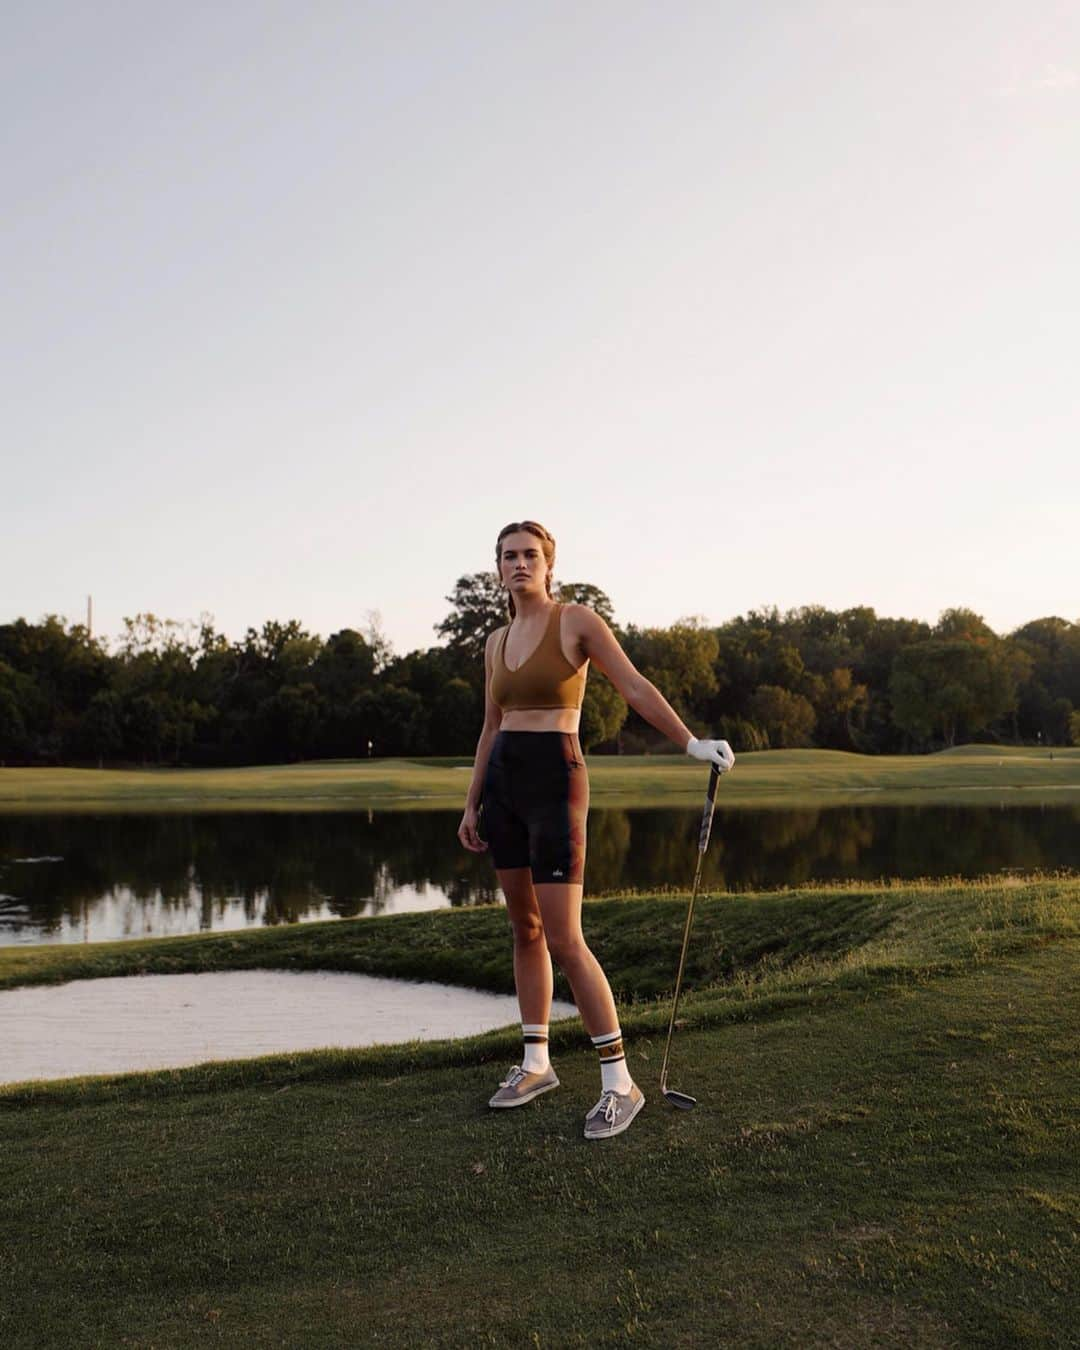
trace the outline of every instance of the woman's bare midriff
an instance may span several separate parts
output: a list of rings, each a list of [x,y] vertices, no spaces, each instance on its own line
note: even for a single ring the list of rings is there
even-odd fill
[[[503,712],[500,730],[509,731],[553,731],[578,733],[580,721],[580,710],[569,708],[553,708],[551,709],[513,709]]]

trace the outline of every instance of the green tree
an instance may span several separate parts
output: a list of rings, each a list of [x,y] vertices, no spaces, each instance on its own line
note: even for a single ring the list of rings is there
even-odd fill
[[[433,647],[425,650],[416,650],[394,660],[383,674],[380,684],[408,690],[420,699],[420,710],[413,738],[421,753],[448,755],[471,754],[475,749],[484,714],[484,667],[482,655],[479,661],[468,659],[464,648]]]
[[[813,707],[805,697],[778,686],[763,684],[755,692],[751,700],[751,714],[755,723],[764,729],[773,748],[789,748],[810,746],[816,719]]]
[[[894,719],[890,687],[894,664],[901,651],[930,637],[930,626],[921,620],[886,618],[882,617],[866,632],[862,642],[861,654],[856,653],[852,665],[853,681],[866,685],[869,695],[869,706],[866,714],[864,747],[879,753],[894,752],[900,749],[905,736]]]
[[[453,755],[472,754],[475,749],[483,716],[482,696],[466,681],[456,676],[443,682],[429,705],[428,730],[425,739],[425,752],[430,754]]]
[[[997,636],[981,616],[969,609],[961,607],[947,609],[942,612],[932,634],[936,638],[944,640],[955,639],[973,640],[982,638],[993,639]]]
[[[376,678],[377,652],[362,634],[352,629],[344,629],[331,635],[318,652],[310,667],[310,680],[317,692],[318,722],[310,732],[311,752],[320,757],[356,757],[359,753],[357,737],[350,729],[352,701],[360,691],[372,685]]]
[[[110,685],[110,659],[102,642],[90,639],[84,625],[67,626],[63,617],[48,615],[34,626],[21,619],[0,627],[0,658],[31,685],[26,691],[20,682],[17,700],[22,723],[29,740],[29,753],[38,760],[61,760],[67,751],[67,741],[73,734],[82,711],[96,692]]]
[[[617,738],[628,716],[629,708],[626,702],[607,678],[598,671],[590,667],[580,719],[579,736],[583,749],[587,753],[595,746],[611,742]]]
[[[719,654],[719,644],[715,631],[681,619],[669,628],[638,628],[632,625],[626,630],[624,648],[637,670],[654,684],[684,720],[694,715],[694,704],[717,690],[717,680],[714,668]]]
[[[895,724],[918,742],[925,742],[934,732],[940,735],[948,747],[954,745],[961,730],[970,734],[987,728],[1010,711],[1016,700],[1020,654],[1010,650],[1006,644],[986,639],[929,639],[899,653],[889,685]]]
[[[806,682],[805,673],[806,669],[800,651],[792,643],[777,635],[772,635],[762,648],[759,671],[762,682],[781,687],[793,692],[800,692]]]
[[[1054,700],[1050,708],[1049,727],[1049,733],[1046,739],[1049,744],[1063,746],[1071,744],[1071,721],[1074,712],[1072,703],[1066,698],[1059,698]]]
[[[297,684],[286,684],[259,705],[256,714],[256,732],[267,756],[291,762],[301,759],[308,755],[315,740],[320,718],[320,700],[314,684],[309,681]]]
[[[834,669],[824,681],[821,693],[813,702],[817,716],[817,734],[819,743],[835,748],[861,749],[860,741],[869,707],[869,692],[866,686],[855,682],[850,668],[840,667]]]
[[[468,658],[461,648],[436,647],[418,649],[393,660],[381,677],[384,682],[411,689],[428,702],[433,702],[442,688],[452,679],[461,679],[473,689],[483,703],[484,665],[482,654],[479,660]]]
[[[260,631],[249,626],[242,641],[232,646],[223,680],[221,710],[223,741],[228,756],[233,759],[261,753],[255,722],[256,710],[287,684],[300,684],[313,681],[312,668],[321,646],[320,640],[309,635],[297,620],[282,622],[271,620],[264,623]]]
[[[0,764],[11,758],[23,758],[29,756],[31,748],[30,740],[23,717],[20,694],[29,682],[6,662],[0,659]]]
[[[320,694],[329,706],[347,705],[358,691],[371,683],[375,675],[376,653],[360,633],[352,629],[343,629],[328,638],[317,654],[311,666],[311,679]]]
[[[505,596],[499,585],[497,573],[492,571],[475,573],[459,577],[451,594],[445,598],[453,605],[450,613],[439,623],[434,626],[437,633],[448,641],[450,647],[463,655],[470,664],[479,662],[482,670],[483,656],[487,637],[495,630],[510,621]]]
[[[120,641],[119,654],[129,659],[143,652],[159,654],[168,651],[178,651],[193,654],[196,649],[196,644],[193,634],[194,625],[189,621],[163,620],[150,612],[141,612],[132,617],[124,616],[123,621],[125,631]]]
[[[77,732],[76,741],[89,755],[97,759],[101,768],[106,757],[114,757],[120,753],[124,743],[123,720],[123,703],[119,694],[112,690],[99,690],[92,698],[81,718]]]
[[[851,665],[861,652],[864,643],[877,621],[875,611],[868,607],[858,607],[842,611],[832,611],[820,606],[807,606],[788,612],[784,630],[787,639],[797,647],[807,668],[823,675],[840,666]]]
[[[162,704],[162,696],[143,692],[132,699],[126,713],[126,739],[130,754],[145,764],[149,758],[160,764],[166,730],[166,724]]]
[[[183,697],[167,696],[164,712],[165,716],[164,743],[168,746],[173,764],[177,765],[186,760],[201,728],[214,725],[217,719],[217,710],[205,706],[196,700]]]
[[[611,600],[599,587],[586,583],[562,583],[555,585],[555,598],[562,604],[579,603],[594,611],[611,627],[616,628]]]
[[[1073,624],[1055,615],[1031,621],[1015,631],[1008,640],[1030,660],[1030,673],[1021,683],[1018,693],[1018,705],[1013,728],[1014,739],[1032,741],[1040,737],[1045,741],[1061,743],[1060,700],[1066,700],[1074,707],[1080,706],[1080,624]]]
[[[245,631],[244,652],[269,667],[287,670],[314,658],[321,644],[319,639],[309,634],[298,620],[291,619],[285,622],[266,620],[260,630],[250,627]]]
[[[367,742],[372,741],[374,755],[378,757],[399,756],[426,753],[423,738],[427,723],[423,700],[411,690],[384,683],[359,692],[352,704],[352,724],[358,737],[362,754],[366,754]]]

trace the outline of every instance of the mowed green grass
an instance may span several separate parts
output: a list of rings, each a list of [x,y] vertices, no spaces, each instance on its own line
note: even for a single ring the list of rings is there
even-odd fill
[[[690,1114],[665,1106],[656,1087],[687,896],[637,896],[587,902],[583,926],[618,990],[631,1067],[649,1102],[628,1133],[599,1145],[582,1139],[583,1116],[599,1094],[596,1058],[577,1019],[551,1027],[561,1088],[514,1112],[490,1112],[485,1101],[520,1049],[514,1028],[455,1042],[277,1056],[183,1070],[0,1089],[0,1136],[4,1165],[0,1341],[6,1346],[596,1346],[1073,1346],[1080,1315],[1080,1136],[1078,1120],[1080,878],[1035,876],[977,883],[829,887],[699,899],[669,1081],[700,1100]],[[510,953],[505,912],[497,906],[194,937],[0,952],[3,983],[151,970],[308,967],[432,975],[488,988],[508,988]]]
[[[71,810],[79,807],[133,809],[340,809],[344,807],[449,808],[463,804],[471,773],[472,759],[343,760],[229,769],[0,769],[0,810]],[[862,802],[896,804],[925,799],[958,804],[986,804],[999,799],[1028,803],[1080,801],[1080,748],[1046,750],[1021,747],[966,746],[932,755],[866,756],[831,750],[779,750],[738,754],[735,769],[722,779],[722,802],[727,805],[751,805]],[[593,803],[626,806],[684,802],[703,793],[709,769],[700,762],[675,754],[668,756],[591,756],[587,763]]]

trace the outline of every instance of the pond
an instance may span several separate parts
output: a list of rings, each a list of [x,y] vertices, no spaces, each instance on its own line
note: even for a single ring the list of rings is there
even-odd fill
[[[521,1022],[516,997],[463,988],[337,972],[252,971],[110,977],[0,991],[0,1083],[151,1070],[294,1051],[457,1038]],[[551,1021],[578,1015],[575,1005],[557,1000],[552,1005]]]
[[[350,811],[0,814],[0,945],[104,941],[498,902],[502,898],[489,857],[466,852],[455,838],[461,810],[362,810]],[[979,876],[1013,870],[1080,869],[1080,805],[989,805],[972,807],[935,805],[717,809],[702,878],[702,890],[746,891],[841,879]],[[589,810],[586,895],[618,890],[690,888],[697,858],[700,805]]]

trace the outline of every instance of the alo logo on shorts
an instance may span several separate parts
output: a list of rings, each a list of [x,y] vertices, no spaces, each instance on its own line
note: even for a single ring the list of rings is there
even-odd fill
[[[555,869],[551,872],[553,877],[562,877],[564,874],[561,869]]]

